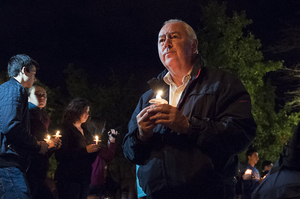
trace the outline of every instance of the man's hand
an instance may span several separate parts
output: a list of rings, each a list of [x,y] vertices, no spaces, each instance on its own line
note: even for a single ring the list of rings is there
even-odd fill
[[[166,104],[161,104],[157,105],[151,105],[148,110],[148,114],[153,115],[149,118],[151,121],[155,121],[155,124],[161,124],[166,126],[173,130],[175,132],[185,134],[187,133],[189,127],[189,123],[188,118],[181,113],[178,109],[179,108]]]
[[[89,144],[91,145],[86,146],[86,149],[88,153],[92,153],[98,151],[100,149],[98,145],[94,144]]]
[[[148,113],[151,106],[143,109],[136,117],[139,131],[139,135],[138,136],[140,140],[145,141],[152,137],[153,135],[153,129],[155,128],[156,124],[155,125],[155,120],[150,120],[150,117],[157,113]]]
[[[48,147],[49,145],[44,141],[38,141],[38,142],[41,147],[40,151],[39,152],[40,154],[44,154],[48,151]]]

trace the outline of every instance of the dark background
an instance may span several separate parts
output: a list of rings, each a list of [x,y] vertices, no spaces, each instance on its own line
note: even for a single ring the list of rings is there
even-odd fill
[[[29,55],[40,63],[40,69],[37,75],[40,81],[51,87],[56,87],[62,84],[65,78],[63,71],[71,63],[86,70],[90,76],[90,80],[96,83],[105,83],[112,70],[121,78],[127,77],[132,73],[136,75],[136,79],[144,84],[152,77],[157,75],[163,68],[158,57],[156,44],[157,40],[157,35],[164,21],[173,18],[182,19],[191,25],[196,31],[200,27],[201,9],[201,4],[205,4],[205,1],[186,0],[152,0],[148,1],[140,0],[123,1],[119,0],[108,1],[102,0],[36,0],[18,1],[12,0],[6,1],[0,0],[0,71],[6,71],[7,63],[10,57],[15,54],[24,53]],[[299,3],[295,0],[228,0],[227,5],[229,15],[233,10],[240,11],[245,10],[248,18],[252,19],[254,23],[247,28],[262,41],[266,59],[285,60],[286,65],[292,65],[299,62],[299,52],[285,53],[279,55],[268,52],[267,47],[279,41],[282,36],[281,31],[290,24],[299,22]]]

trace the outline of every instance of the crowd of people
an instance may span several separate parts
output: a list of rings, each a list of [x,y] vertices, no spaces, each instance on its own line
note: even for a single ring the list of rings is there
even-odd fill
[[[142,95],[128,125],[128,131],[121,128],[105,130],[106,120],[96,117],[90,117],[91,104],[87,99],[75,98],[68,104],[63,113],[59,136],[47,138],[50,119],[44,108],[47,103],[47,93],[42,86],[33,86],[38,63],[27,55],[19,54],[12,57],[8,63],[8,73],[11,78],[0,86],[0,198],[62,199],[115,198],[116,190],[112,181],[119,184],[119,198],[130,199],[141,197],[149,199],[204,199],[265,198],[273,193],[272,198],[279,198],[283,195],[299,196],[297,175],[299,170],[299,142],[297,129],[292,139],[285,149],[279,163],[271,169],[271,163],[266,161],[262,176],[255,166],[258,160],[258,152],[254,149],[248,148],[256,134],[256,124],[252,115],[250,96],[240,80],[234,75],[222,70],[205,67],[198,50],[198,41],[195,32],[187,23],[176,19],[165,22],[158,35],[158,52],[160,60],[166,69],[149,81],[150,89]],[[51,190],[46,182],[47,171],[49,166],[49,158],[53,153],[57,161],[57,166],[54,179],[57,191]],[[238,154],[247,149],[247,164],[243,166],[239,165]],[[293,187],[283,185],[287,175],[293,181]],[[124,156],[128,158],[120,166],[114,162]],[[118,131],[128,132],[117,140]],[[132,170],[133,177],[123,176]],[[96,134],[101,137],[95,140]],[[134,187],[138,187],[138,195]],[[25,88],[29,88],[28,94]]]

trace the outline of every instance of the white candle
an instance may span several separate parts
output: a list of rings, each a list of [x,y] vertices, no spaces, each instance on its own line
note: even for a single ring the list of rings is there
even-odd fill
[[[168,104],[167,100],[161,98],[162,93],[161,89],[160,91],[158,91],[155,99],[152,99],[148,101],[152,104]]]

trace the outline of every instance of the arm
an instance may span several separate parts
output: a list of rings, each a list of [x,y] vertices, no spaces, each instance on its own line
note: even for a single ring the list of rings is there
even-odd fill
[[[149,158],[152,150],[154,141],[153,137],[150,137],[147,141],[143,141],[138,138],[139,134],[137,119],[137,117],[146,105],[146,104],[149,100],[149,99],[141,97],[139,102],[134,112],[128,125],[128,133],[125,137],[123,143],[123,151],[126,158],[130,161],[135,164],[143,165],[145,161]],[[152,131],[153,133],[153,128]]]
[[[248,93],[239,79],[232,77],[228,77],[227,82],[225,81],[225,85],[220,93],[216,103],[216,115],[212,118],[201,118],[196,115],[190,118],[191,124],[190,123],[189,133],[197,137],[198,143],[204,150],[217,155],[223,155],[228,157],[239,153],[246,149],[253,139],[256,132],[256,125],[251,112],[251,101]]]
[[[22,97],[21,93],[19,93],[19,98],[15,97],[12,101],[8,100],[1,105],[1,115],[4,116],[2,120],[6,120],[2,124],[3,131],[2,131],[5,135],[7,139],[7,144],[14,148],[17,148],[23,150],[28,150],[34,152],[39,152],[41,148],[35,137],[30,134],[29,123],[28,106],[26,98],[25,100],[26,95]]]

